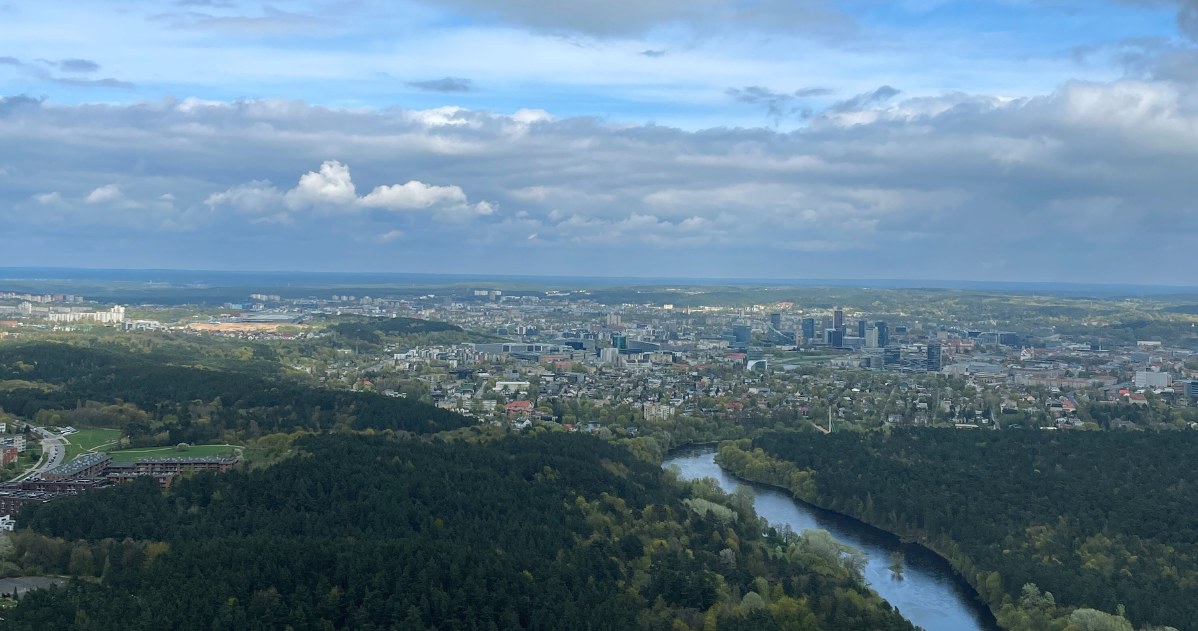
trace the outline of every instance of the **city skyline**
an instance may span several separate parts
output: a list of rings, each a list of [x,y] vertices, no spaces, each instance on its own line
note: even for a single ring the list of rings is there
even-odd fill
[[[270,5],[189,0],[168,6],[141,2],[0,4],[0,144],[0,214],[6,246],[2,266],[341,271],[684,278],[920,279],[1190,285],[1197,185],[1193,173],[1198,120],[1196,5],[1188,0],[1081,2],[908,2],[616,3],[606,10],[535,2],[283,2]]]

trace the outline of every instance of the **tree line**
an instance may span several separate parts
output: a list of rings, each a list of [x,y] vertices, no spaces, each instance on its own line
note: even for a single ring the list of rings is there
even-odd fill
[[[457,428],[472,424],[472,419],[411,400],[372,393],[326,389],[299,383],[274,373],[225,370],[195,364],[174,364],[115,345],[99,345],[87,348],[51,341],[0,345],[0,380],[17,380],[38,386],[0,390],[0,409],[51,425],[92,425],[122,428],[134,446],[208,442],[223,438],[226,432],[243,432],[250,437],[279,432],[339,430],[391,430],[424,433]]]
[[[1198,492],[1198,438],[1187,433],[1119,433],[977,432],[920,428],[868,433],[803,434],[775,433],[723,447],[719,461],[739,475],[788,488],[800,498],[922,542],[941,553],[972,583],[1007,629],[1068,629],[1074,609],[1089,608],[1116,613],[1138,625],[1169,625],[1184,629],[1198,628]]]

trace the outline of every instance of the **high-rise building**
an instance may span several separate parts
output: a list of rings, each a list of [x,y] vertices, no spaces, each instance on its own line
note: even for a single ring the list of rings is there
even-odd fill
[[[614,364],[619,365],[621,361],[618,348],[605,348],[600,350],[600,363],[607,364]]]
[[[1193,380],[1186,383],[1186,394],[1190,400],[1198,400],[1198,380]]]
[[[833,316],[833,328],[837,329],[838,331],[842,331],[844,326],[844,311],[841,309],[835,309]]]
[[[866,320],[859,320],[857,328],[857,337],[865,338],[868,324]]]
[[[878,329],[874,327],[871,327],[866,330],[865,341],[865,346],[868,348],[879,348],[879,333]]]
[[[878,340],[878,347],[887,347],[889,342],[888,327],[886,321],[878,321],[874,324],[877,330]]]
[[[814,318],[804,318],[802,321],[802,330],[803,338],[808,341],[815,339],[815,333],[816,327]]]
[[[843,332],[838,329],[832,328],[826,330],[825,337],[828,344],[829,345],[836,348],[841,348],[843,345],[843,341],[844,337]]]
[[[771,313],[769,317],[770,325],[773,329],[777,331],[781,331],[782,327],[782,314],[777,312]]]
[[[627,336],[622,334],[612,334],[612,346],[619,350],[623,350],[627,349]]]
[[[732,326],[733,338],[733,346],[736,348],[747,348],[751,341],[751,329],[750,325],[741,324]]]
[[[927,347],[927,370],[930,372],[939,372],[942,367],[942,348],[940,343],[934,343],[929,343]]]
[[[826,316],[822,318],[821,324],[820,331],[823,332],[824,338],[824,342],[827,343],[828,342],[828,338],[826,334],[826,330],[833,328],[833,318]]]

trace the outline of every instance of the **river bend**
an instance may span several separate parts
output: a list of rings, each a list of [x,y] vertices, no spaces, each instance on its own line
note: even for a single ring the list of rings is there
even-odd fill
[[[715,464],[715,450],[710,446],[676,451],[663,463],[663,467],[678,466],[684,479],[714,478],[725,492],[733,492],[737,487],[747,486],[754,491],[756,512],[775,527],[789,526],[796,532],[812,529],[826,530],[839,542],[864,552],[869,559],[864,574],[867,583],[911,622],[927,631],[1001,631],[990,612],[967,583],[956,574],[945,560],[920,546],[903,543],[893,535],[846,516],[826,511],[796,500],[786,493],[768,486],[740,482]],[[905,557],[903,578],[897,578],[890,569],[891,553],[899,550]]]

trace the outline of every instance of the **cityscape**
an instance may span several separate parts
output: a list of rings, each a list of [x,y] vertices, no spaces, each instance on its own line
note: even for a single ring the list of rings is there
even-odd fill
[[[810,481],[819,469],[787,472],[783,448],[795,437],[937,436],[929,445],[951,445],[953,434],[991,445],[974,457],[1033,449],[1062,435],[1179,436],[1172,445],[1188,449],[1198,428],[1198,293],[1125,294],[1109,287],[1044,291],[794,285],[620,284],[591,279],[572,286],[560,279],[330,287],[306,286],[296,276],[285,286],[210,287],[124,281],[15,279],[0,294],[0,441],[1,450],[0,523],[18,546],[33,545],[27,528],[42,512],[125,489],[141,498],[187,492],[206,475],[278,470],[316,433],[379,435],[402,441],[433,422],[444,440],[488,443],[505,438],[522,442],[574,435],[618,446],[633,460],[716,474],[729,491],[745,478],[783,488],[811,503],[895,531],[909,529],[896,509],[881,518],[872,500],[855,505],[826,504]],[[949,607],[910,618],[921,627],[936,620],[963,628],[1040,628],[1017,622],[1034,609],[1063,621],[1091,615],[1103,622],[1122,618],[1097,610],[1027,605],[1047,598],[1034,581],[1014,608],[988,570],[963,578],[940,543],[912,528],[911,542],[875,543],[857,526],[825,525],[814,512],[797,546],[816,546],[816,535],[831,527],[846,552],[829,557],[905,610],[927,594],[911,594],[904,585],[925,583],[953,594]],[[45,575],[7,579],[12,591],[45,589],[66,579]],[[797,530],[806,522],[766,512],[761,517]],[[63,566],[64,575],[98,571],[78,559]],[[736,511],[712,502],[707,511]]]
[[[1198,176],[1198,0],[572,0],[37,0],[0,0],[0,631],[1198,631]]]

